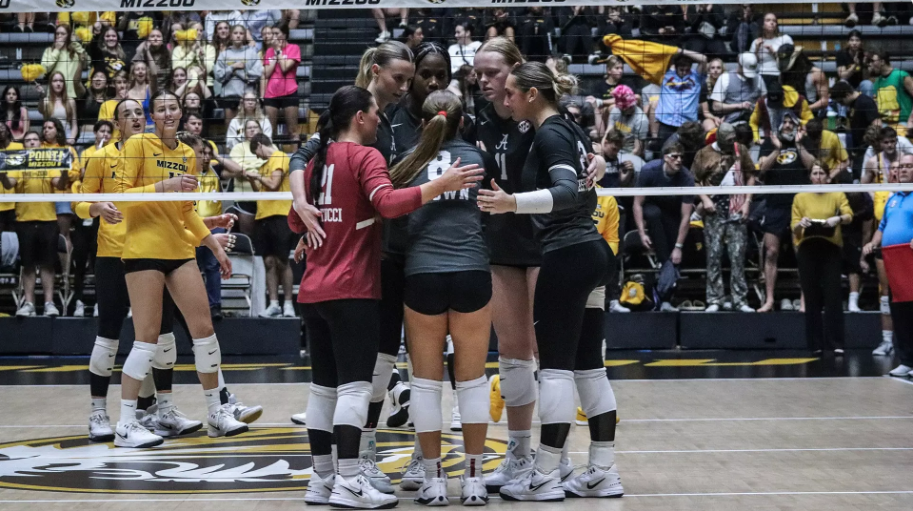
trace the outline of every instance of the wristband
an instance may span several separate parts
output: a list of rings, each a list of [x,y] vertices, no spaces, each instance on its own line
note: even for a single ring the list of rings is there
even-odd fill
[[[677,243],[673,246],[678,249],[682,249],[683,248],[683,244],[681,243]]]

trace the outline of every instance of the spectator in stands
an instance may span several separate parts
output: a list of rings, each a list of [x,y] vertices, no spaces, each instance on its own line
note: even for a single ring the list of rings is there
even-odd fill
[[[289,253],[294,247],[296,242],[287,222],[288,213],[291,208],[291,201],[257,201],[256,227],[258,244],[257,253],[263,256],[267,271],[267,284],[270,303],[268,307],[260,316],[264,317],[295,317],[292,272],[289,263]],[[289,169],[289,157],[281,151],[277,150],[265,135],[259,134],[253,137],[250,143],[250,150],[259,158],[266,161],[257,174],[249,175],[255,191],[290,192],[288,175]],[[283,307],[279,306],[278,287],[281,280],[285,302]]]
[[[132,60],[134,66],[139,62],[145,63],[148,69],[148,73],[156,81],[156,90],[162,89],[166,88],[172,68],[172,63],[171,52],[165,43],[164,35],[161,29],[153,28],[146,39],[138,46],[135,54]]]
[[[606,131],[614,131],[623,136],[624,142],[621,149],[627,153],[643,157],[645,141],[649,133],[649,119],[637,103],[637,98],[632,90],[627,85],[618,85],[612,92],[614,101],[609,114]],[[597,127],[601,117],[597,116]]]
[[[837,74],[840,80],[847,82],[855,89],[867,96],[872,97],[874,94],[873,83],[868,78],[868,67],[865,62],[866,55],[862,45],[862,33],[858,30],[851,30],[848,36],[846,46],[836,53]]]
[[[784,186],[808,184],[808,171],[815,159],[800,142],[802,137],[800,120],[791,110],[786,110],[776,131],[766,139],[761,147],[759,165],[759,176],[766,186]],[[766,293],[764,305],[757,312],[769,312],[773,310],[780,248],[782,243],[787,239],[791,218],[791,211],[794,194],[770,194],[765,197],[766,206],[762,226],[764,237],[764,269]]]
[[[450,46],[448,50],[451,62],[451,73],[456,74],[463,65],[473,66],[474,58],[476,52],[482,44],[481,42],[472,40],[474,27],[470,22],[464,22],[456,25],[454,31],[454,35],[456,39],[456,43]]]
[[[694,196],[636,196],[633,207],[635,223],[644,249],[654,252],[659,263],[664,265],[668,262],[677,267],[681,263],[683,245],[689,229],[694,200]],[[690,171],[682,165],[683,149],[680,144],[673,144],[663,149],[663,158],[645,164],[638,177],[636,187],[650,188],[669,187],[694,187],[694,178]],[[668,292],[665,296],[660,296],[662,311],[676,311],[671,303],[672,297]]]
[[[388,8],[386,9],[372,9],[371,11],[378,25],[380,32],[379,36],[374,40],[379,44],[387,41],[392,37],[392,33],[388,29],[386,21],[386,16],[400,16],[400,21],[399,26],[404,27],[408,26],[409,8]]]
[[[194,23],[189,29],[176,32],[175,37],[177,43],[172,52],[172,67],[176,69],[181,67],[188,71],[195,66],[202,70],[200,78],[205,78],[205,85],[211,87],[213,83],[213,73],[217,55],[215,47],[205,42],[203,38],[203,27],[198,23]]]
[[[263,74],[268,80],[264,95],[266,111],[272,125],[274,138],[279,135],[278,124],[278,111],[282,109],[287,130],[288,138],[293,142],[298,141],[298,114],[299,104],[297,74],[297,69],[301,61],[300,49],[297,45],[288,43],[289,30],[285,24],[273,28],[272,46],[266,50],[264,57]]]
[[[422,27],[410,24],[403,28],[402,34],[396,39],[401,42],[414,51],[422,43],[424,36]]]
[[[212,118],[211,111],[207,105],[211,105],[211,103],[204,103],[203,100],[198,93],[191,91],[185,95],[182,101],[182,113],[186,114],[193,113],[198,115],[204,119],[208,119]]]
[[[762,128],[767,139],[776,135],[776,126],[780,125],[784,115],[790,113],[797,117],[803,125],[812,119],[813,115],[808,107],[808,101],[789,85],[782,85],[777,81],[767,84],[767,94],[758,101],[749,121],[753,131],[756,141],[760,140]]]
[[[152,124],[149,100],[156,89],[157,83],[152,81],[149,75],[149,70],[145,62],[141,61],[135,61],[130,68],[127,97],[138,101],[143,107],[147,121],[147,126]]]
[[[272,127],[268,119],[264,114],[260,106],[259,99],[253,90],[249,89],[244,92],[237,107],[237,115],[233,118],[229,124],[226,136],[226,148],[230,151],[238,144],[250,138],[245,135],[247,120],[253,120],[261,127],[259,132],[269,137],[272,135]]]
[[[597,82],[591,92],[591,94],[585,100],[597,109],[604,109],[606,116],[614,105],[614,98],[613,93],[614,89],[620,85],[626,85],[633,91],[640,90],[635,80],[624,76],[624,62],[620,57],[612,55],[605,61],[605,71],[604,80]]]
[[[694,121],[688,121],[676,130],[676,132],[666,139],[662,146],[663,149],[674,144],[680,144],[683,149],[683,157],[682,162],[685,167],[690,169],[698,151],[706,145],[706,135],[700,122]]]
[[[723,61],[718,58],[714,58],[708,63],[707,70],[707,76],[701,83],[701,88],[699,100],[699,105],[703,127],[705,131],[711,131],[716,129],[724,120],[720,117],[716,116],[711,108],[709,97],[714,89],[716,83],[724,72]]]
[[[889,24],[897,24],[897,18],[887,14],[884,9],[883,2],[873,2],[872,6],[873,12],[871,24],[881,27],[887,26]],[[846,28],[853,28],[860,21],[856,11],[856,2],[847,2],[846,4],[849,14],[845,21]]]
[[[16,215],[15,212],[16,204],[12,202],[0,202],[0,254],[2,254],[2,233],[15,230]],[[22,144],[14,141],[9,127],[4,123],[0,123],[0,151],[10,151],[23,149]],[[16,192],[13,190],[7,190],[0,181],[0,199],[3,195]]]
[[[256,49],[246,44],[244,28],[240,26],[234,26],[231,32],[232,45],[217,56],[215,67],[215,78],[221,85],[220,97],[224,103],[226,123],[230,123],[237,113],[234,106],[241,98],[245,90],[256,86],[263,74],[263,62],[258,58]],[[297,83],[295,89],[297,93]]]
[[[44,316],[59,316],[59,311],[54,304],[55,265],[57,261],[57,250],[59,235],[54,202],[18,202],[16,206],[16,229],[19,243],[24,299],[22,306],[16,311],[16,316],[34,316],[36,312],[35,305],[36,268],[40,271],[44,301]],[[15,189],[15,193],[29,193],[48,194],[68,188],[68,172],[54,171],[19,171],[0,173],[0,185],[7,189]],[[35,149],[41,146],[41,138],[37,132],[29,131],[24,135],[24,148]]]
[[[446,38],[444,19],[437,16],[435,9],[429,9],[423,7],[410,10],[410,17],[414,20],[412,24],[417,28],[421,28],[423,37],[428,42],[437,42],[443,46],[446,46],[445,38]]]
[[[600,36],[608,34],[616,34],[625,39],[633,38],[633,34],[634,16],[627,12],[627,7],[623,7],[607,5],[598,6],[599,15],[597,23],[597,34]]]
[[[9,85],[4,89],[3,96],[4,100],[3,117],[4,123],[9,129],[13,140],[17,141],[22,140],[25,133],[29,131],[30,121],[28,111],[26,107],[22,105],[21,96],[18,86]]]
[[[162,27],[164,22],[164,14],[160,11],[128,11],[121,18],[117,25],[117,29],[123,32],[123,39],[122,41],[123,49],[126,55],[125,62],[133,61],[141,42],[149,35],[148,27]],[[141,36],[141,26],[143,34]]]
[[[587,57],[593,54],[593,41],[592,28],[595,24],[595,18],[590,7],[579,5],[570,7],[561,7],[557,8],[558,25],[561,29],[561,45],[564,55],[569,56],[571,61],[575,59],[580,60],[581,57]]]
[[[766,13],[763,19],[760,36],[755,39],[750,46],[749,51],[756,54],[759,62],[759,71],[767,86],[770,90],[772,82],[779,81],[780,73],[777,60],[777,52],[780,47],[785,44],[793,44],[792,38],[788,35],[780,33],[777,18],[774,13]]]
[[[79,165],[80,169],[85,169],[89,159],[92,157],[112,140],[113,133],[115,128],[113,122],[106,120],[98,120],[93,127],[93,131],[95,138],[93,145],[86,148],[79,156]]]
[[[790,43],[780,45],[777,51],[778,64],[781,74],[780,83],[791,86],[805,96],[809,103],[809,109],[815,114],[819,116],[825,115],[829,104],[829,82],[823,71],[819,68],[813,65],[808,56],[803,53],[801,47],[797,48]]]
[[[748,122],[756,104],[762,95],[766,93],[766,87],[762,79],[758,75],[758,64],[756,56],[749,52],[739,54],[737,71],[723,73],[715,83],[709,98],[711,109],[717,116],[721,116],[724,122],[732,124]]]
[[[113,98],[106,101],[102,104],[98,114],[98,120],[107,120],[113,122],[114,120],[116,107],[120,100],[127,98],[127,93],[129,89],[129,79],[127,73],[123,71],[119,71],[113,80],[115,93]],[[119,140],[120,134],[115,122],[115,129],[113,137],[115,140]]]
[[[522,53],[529,58],[542,58],[553,53],[552,36],[556,30],[552,16],[542,6],[535,6],[527,9],[525,14],[518,17],[517,37],[516,41]]]
[[[68,98],[78,98],[84,90],[82,75],[83,67],[87,57],[86,51],[78,41],[74,41],[72,37],[72,28],[68,25],[60,25],[55,30],[54,43],[44,51],[41,62],[46,71],[48,77],[59,71],[64,77]]]
[[[726,23],[725,13],[720,5],[710,4],[699,4],[697,5],[688,5],[685,10],[684,19],[686,35],[683,45],[689,50],[704,54],[711,58],[722,58],[730,53],[724,43],[721,33]]]
[[[34,25],[36,17],[36,13],[32,12],[27,13],[17,13],[18,24],[13,27],[13,32],[20,33],[26,32],[29,33],[34,32]]]
[[[187,30],[194,27],[195,24],[200,24],[200,30],[201,36],[203,30],[202,23],[203,19],[199,13],[191,11],[172,11],[165,19],[165,23],[164,24],[170,27],[166,30],[174,36],[177,32]]]
[[[862,263],[863,259],[862,251],[864,231],[871,231],[871,226],[874,215],[874,206],[871,194],[864,193],[846,193],[849,204],[853,214],[853,219],[851,223],[842,227],[843,243],[843,251],[842,255],[843,271],[847,274],[849,287],[848,304],[847,308],[848,312],[861,312],[859,305],[859,296],[861,288],[861,275],[868,272],[869,264],[865,262],[865,270]],[[853,182],[853,173],[847,172],[840,175],[832,183],[848,184]]]
[[[843,242],[840,225],[851,223],[852,211],[846,196],[841,192],[826,193],[801,193],[796,195],[792,204],[791,225],[797,254],[799,277],[804,299],[806,339],[810,350],[817,356],[825,349],[841,356],[844,351],[844,321],[843,317],[841,283]],[[829,171],[824,163],[816,161],[810,166],[809,179],[813,185],[824,185],[829,183]],[[825,337],[825,325],[821,311],[823,306],[827,325]]]
[[[78,126],[77,119],[76,105],[74,100],[68,96],[65,83],[66,79],[62,73],[55,71],[50,77],[47,93],[40,85],[36,86],[40,96],[39,103],[39,110],[46,121],[52,119],[63,119],[66,123],[66,127],[61,134],[67,144],[76,144]]]
[[[731,11],[727,23],[727,34],[731,37],[730,42],[730,47],[732,51],[740,54],[745,52],[749,52],[752,42],[759,36],[761,31],[751,4],[742,4],[739,9]]]
[[[90,86],[85,98],[77,101],[78,118],[81,127],[94,124],[99,118],[100,111],[104,103],[109,99],[108,92],[108,79],[104,72],[99,70],[92,73],[90,80]]]
[[[884,124],[895,128],[901,135],[905,135],[908,129],[913,129],[913,78],[905,71],[893,68],[888,51],[880,48],[875,48],[868,52],[868,57],[870,75],[874,80],[873,88],[880,115]]]
[[[684,12],[681,7],[669,5],[649,5],[643,7],[640,25],[642,39],[672,46],[681,46],[680,42],[685,30]]]
[[[477,9],[473,7],[463,7],[465,8],[448,9],[446,19],[448,25],[445,29],[445,34],[451,34],[455,33],[456,27],[460,25],[471,27],[471,34],[480,34],[484,31],[483,23],[484,19],[483,10]]]
[[[698,107],[700,96],[702,78],[700,71],[692,71],[692,65],[695,61],[699,63],[701,70],[706,63],[706,56],[685,50],[672,59],[672,67],[666,74],[661,85],[661,91],[656,111],[657,131],[652,134],[663,142],[670,137],[676,130],[686,122],[698,120]]]
[[[865,131],[876,122],[880,127],[880,118],[877,105],[871,97],[853,89],[851,84],[845,81],[839,81],[831,88],[831,97],[837,103],[849,109],[848,115],[849,129],[847,140],[847,146],[853,163],[852,168],[857,179],[864,163],[863,159],[867,145],[864,139]]]
[[[229,34],[227,29],[235,22],[237,18],[236,11],[211,11],[204,16],[204,30],[206,34],[206,38],[215,45],[218,40],[224,40],[227,44]],[[219,30],[224,23],[225,29],[224,33]]]
[[[263,48],[262,31],[263,27],[268,26],[276,26],[280,24],[284,21],[289,22],[284,19],[282,10],[262,9],[256,10],[244,10],[240,11],[240,15],[235,21],[236,26],[239,25],[246,29],[249,40],[254,42],[257,50]]]
[[[224,51],[232,45],[231,38],[231,25],[226,21],[219,21],[214,28],[214,33],[211,40],[211,44],[215,49],[217,57]],[[261,41],[263,41],[265,46],[269,46],[268,41],[264,41],[264,36],[268,35],[270,39],[272,27],[266,25],[261,31]]]
[[[755,171],[749,148],[737,142],[735,128],[730,124],[724,123],[717,129],[716,142],[698,151],[692,167],[696,184],[706,190],[700,197],[704,227],[704,241],[707,259],[706,294],[708,312],[717,312],[728,302],[739,312],[755,312],[749,306],[747,300],[748,287],[745,275],[746,250],[748,243],[747,221],[752,197],[744,195],[717,195],[710,193],[713,187],[753,185]],[[725,301],[722,265],[724,246],[728,253],[731,273],[730,282],[732,302]]]
[[[282,20],[277,24],[287,24],[290,30],[294,30],[299,27],[300,19],[300,10],[296,9],[286,9],[282,11]]]
[[[92,64],[92,72],[100,70],[104,72],[109,80],[113,80],[115,74],[121,71],[127,72],[127,58],[125,52],[120,43],[120,38],[117,29],[109,25],[104,25],[99,33],[95,35],[89,46],[89,54]],[[113,90],[108,93],[114,93]]]
[[[836,180],[840,174],[846,172],[849,166],[849,158],[848,154],[836,133],[823,129],[823,122],[819,119],[813,119],[806,124],[806,135],[803,139],[803,144],[808,151],[829,170],[829,180]]]
[[[242,193],[255,191],[251,182],[255,178],[251,176],[258,175],[263,163],[250,149],[250,142],[256,134],[261,133],[261,124],[253,119],[247,119],[244,123],[244,141],[235,145],[230,151],[230,159],[238,166],[234,167],[225,166],[222,172],[222,179],[232,179],[232,191]],[[257,209],[257,203],[253,201],[236,202],[236,206],[243,212],[239,216],[239,228],[241,232],[249,236],[253,236],[255,229],[255,217]]]
[[[606,171],[604,177],[599,183],[603,188],[610,188],[629,187],[634,183],[636,175],[640,172],[645,163],[640,156],[625,151],[624,146],[626,139],[625,134],[613,128],[607,131],[601,142],[601,153],[606,161]],[[622,203],[627,198],[621,198]]]
[[[860,182],[864,184],[889,182],[890,166],[896,162],[899,162],[902,154],[911,154],[899,150],[899,142],[902,138],[898,136],[897,132],[893,127],[885,126],[879,129],[872,127],[878,132],[872,139],[873,144],[871,157],[867,157],[862,172]],[[891,192],[877,192],[873,195],[876,219],[879,220]]]
[[[507,8],[495,7],[485,11],[483,21],[486,31],[485,36],[485,40],[495,37],[502,36],[507,38],[512,41],[515,41],[516,21]]]

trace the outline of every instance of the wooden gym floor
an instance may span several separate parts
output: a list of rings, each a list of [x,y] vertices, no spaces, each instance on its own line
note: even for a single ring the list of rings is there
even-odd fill
[[[617,461],[627,495],[621,500],[566,501],[560,504],[521,504],[492,499],[490,506],[498,508],[556,510],[581,504],[602,510],[778,510],[793,509],[836,510],[913,509],[913,381],[876,376],[850,376],[861,367],[890,365],[890,361],[875,363],[861,352],[849,357],[839,376],[805,377],[799,369],[793,377],[711,378],[715,370],[681,380],[652,373],[643,355],[629,354],[646,378],[613,380],[621,419],[617,435]],[[265,412],[250,433],[231,439],[209,440],[204,434],[166,442],[163,447],[150,450],[113,449],[110,444],[89,445],[85,439],[88,392],[86,385],[36,383],[30,375],[43,378],[54,372],[24,373],[44,367],[74,367],[72,361],[0,361],[5,384],[0,387],[0,508],[4,511],[164,511],[189,509],[211,511],[303,509],[303,491],[309,472],[306,429],[290,424],[289,415],[305,410],[307,383],[242,383],[229,387],[245,403],[264,405]],[[411,432],[386,430],[378,433],[380,467],[396,479],[411,450]],[[201,419],[205,407],[198,385],[176,385],[176,401],[188,416]],[[450,494],[458,494],[461,463],[459,434],[448,435],[446,464],[451,477]],[[486,470],[496,466],[505,447],[506,423],[490,426]],[[746,354],[670,356],[669,360],[693,360],[705,368],[713,359],[743,359],[754,365],[772,355]],[[570,435],[573,462],[586,464],[587,428],[575,426]],[[113,384],[108,399],[116,416],[119,387]],[[411,493],[400,492],[400,507],[414,507]],[[225,372],[229,382],[247,380],[238,369]],[[452,394],[445,391],[445,427],[449,422]],[[799,358],[778,364],[803,366]],[[868,360],[854,365],[855,357]]]

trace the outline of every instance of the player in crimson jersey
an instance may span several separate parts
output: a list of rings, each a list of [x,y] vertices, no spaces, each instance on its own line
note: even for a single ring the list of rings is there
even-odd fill
[[[475,186],[481,179],[482,170],[476,165],[461,167],[459,159],[437,179],[417,187],[394,190],[383,158],[377,150],[366,146],[375,141],[379,119],[377,102],[368,90],[350,86],[338,90],[329,104],[330,118],[320,135],[321,144],[315,157],[304,171],[306,200],[319,208],[324,240],[315,229],[306,229],[309,242],[306,270],[301,283],[299,298],[309,335],[314,376],[306,413],[314,471],[305,499],[307,503],[363,509],[391,508],[398,502],[395,496],[379,493],[359,471],[359,444],[372,392],[371,382],[378,351],[378,304],[380,296],[381,227],[375,216],[391,218],[409,213],[446,191],[457,191]],[[294,232],[305,232],[306,224],[293,209],[288,218]],[[331,449],[334,436],[337,446],[338,467],[334,467]]]

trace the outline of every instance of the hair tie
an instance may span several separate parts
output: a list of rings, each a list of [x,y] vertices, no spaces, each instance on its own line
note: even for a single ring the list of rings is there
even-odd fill
[[[447,115],[447,112],[442,110],[443,111],[440,111],[436,114],[439,115],[444,116],[446,119]]]

